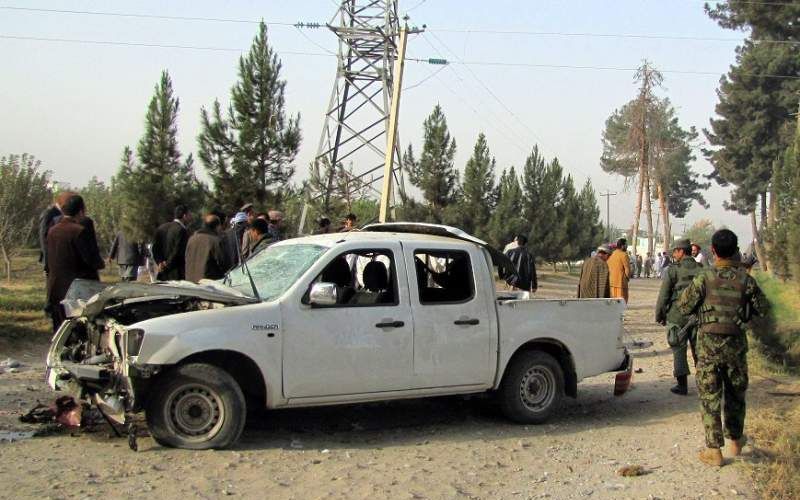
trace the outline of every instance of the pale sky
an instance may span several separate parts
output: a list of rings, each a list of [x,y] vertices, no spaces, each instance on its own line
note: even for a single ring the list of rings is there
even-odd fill
[[[538,0],[532,1],[400,0],[400,11],[410,13],[412,25],[427,25],[427,33],[409,38],[408,56],[414,58],[445,57],[450,60],[481,64],[434,66],[410,61],[406,67],[402,102],[399,134],[404,148],[410,142],[420,151],[423,121],[437,102],[441,103],[458,146],[456,164],[463,169],[479,131],[485,133],[499,168],[521,166],[534,143],[549,157],[556,156],[580,186],[589,176],[598,192],[609,189],[620,194],[611,201],[611,222],[625,228],[632,223],[634,195],[623,191],[623,178],[605,175],[600,168],[601,135],[607,116],[637,94],[632,71],[645,57],[664,73],[664,87],[658,93],[672,99],[684,127],[706,128],[715,110],[717,81],[734,60],[734,49],[744,34],[721,29],[704,14],[702,0]],[[218,98],[225,103],[236,78],[237,50],[197,50],[8,39],[14,37],[128,42],[247,50],[258,26],[254,23],[174,20],[37,12],[0,9],[0,59],[2,66],[0,93],[0,155],[27,152],[36,155],[58,180],[80,186],[93,176],[107,181],[116,171],[124,145],[135,146],[141,136],[146,107],[162,69],[168,69],[181,102],[179,129],[181,152],[196,152],[200,108]],[[335,36],[325,29],[299,31],[292,26],[270,26],[270,41],[282,59],[287,88],[287,113],[300,113],[303,141],[296,163],[300,180],[314,157],[335,72],[336,59],[324,54],[337,48]],[[2,0],[0,6],[278,22],[327,22],[336,10],[335,0],[151,1],[88,1]],[[743,241],[750,239],[749,219],[721,208],[728,191],[713,184],[706,194],[712,208],[694,207],[686,220],[672,221],[675,232],[703,217],[734,229]],[[695,168],[704,175],[712,169],[699,153]],[[481,33],[464,31],[526,31],[538,34]],[[484,63],[522,63],[530,66],[499,66]],[[606,201],[599,199],[604,218]],[[205,177],[198,160],[198,174]]]

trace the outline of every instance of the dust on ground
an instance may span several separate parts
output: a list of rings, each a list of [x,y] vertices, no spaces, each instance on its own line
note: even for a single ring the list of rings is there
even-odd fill
[[[720,469],[703,466],[695,457],[704,444],[693,379],[688,398],[672,395],[671,357],[662,328],[653,323],[653,310],[659,282],[641,279],[632,281],[630,306],[625,317],[628,344],[636,341],[634,386],[624,397],[613,397],[613,373],[582,381],[576,401],[568,397],[560,413],[546,426],[523,426],[509,423],[486,398],[448,397],[373,404],[269,412],[262,418],[249,422],[239,446],[234,450],[197,452],[162,448],[148,437],[139,439],[139,452],[130,451],[126,440],[114,437],[106,425],[91,433],[61,433],[0,444],[0,498],[216,498],[220,497],[309,499],[324,498],[519,498],[662,499],[755,497],[744,461],[753,460],[753,442],[742,457]],[[10,352],[0,352],[0,360],[13,356],[24,364],[18,373],[0,373],[0,437],[35,428],[18,423],[18,416],[39,401],[48,403],[56,397],[43,383],[43,359],[46,343],[38,342]],[[577,280],[563,275],[549,275],[541,286],[539,297],[571,297]],[[778,380],[753,378],[749,398],[753,396],[779,386]],[[646,474],[634,477],[619,477],[615,472],[627,465],[640,465]]]

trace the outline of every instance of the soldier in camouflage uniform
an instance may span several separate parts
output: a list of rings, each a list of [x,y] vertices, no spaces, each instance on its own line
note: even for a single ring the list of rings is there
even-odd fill
[[[714,267],[699,274],[678,298],[678,308],[684,315],[699,313],[700,323],[697,342],[697,371],[696,376],[707,448],[699,456],[701,461],[710,465],[720,466],[723,462],[721,451],[726,436],[731,442],[729,447],[730,455],[739,455],[745,440],[743,432],[746,406],[745,395],[748,384],[747,357],[747,340],[744,330],[744,324],[752,314],[764,315],[769,307],[766,299],[753,278],[733,258],[738,250],[736,234],[724,228],[714,234],[712,240],[712,250],[716,258]]]
[[[684,315],[678,308],[676,302],[681,293],[703,269],[691,255],[691,242],[687,239],[675,240],[672,254],[675,264],[668,267],[663,275],[661,288],[656,305],[655,318],[656,322],[667,327],[667,340],[673,352],[673,371],[677,384],[669,390],[674,394],[683,395],[688,395],[688,387],[687,378],[690,373],[687,357],[687,347],[691,346],[692,356],[696,363],[695,345],[696,337],[696,327],[690,327],[689,335],[682,339],[678,339],[678,332],[689,322],[690,316]]]

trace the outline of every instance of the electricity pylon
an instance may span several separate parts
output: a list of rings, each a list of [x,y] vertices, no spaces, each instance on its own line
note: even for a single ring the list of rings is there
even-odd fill
[[[392,105],[393,100],[399,101],[400,79],[396,77],[396,65],[402,71],[401,37],[407,29],[400,26],[401,21],[398,17],[398,0],[342,0],[339,8],[327,26],[339,39],[337,71],[314,164],[331,166],[327,181],[327,189],[309,193],[301,218],[298,232],[303,234],[310,201],[322,199],[324,207],[328,207],[337,166],[347,161],[354,163],[352,183],[358,190],[366,187],[379,196],[382,192],[373,185],[384,178],[384,171],[391,172],[390,182],[384,183],[390,192],[380,197],[395,200],[393,185],[403,197],[404,193],[401,157],[396,125],[398,107]],[[387,140],[387,130],[393,130],[394,136]],[[395,84],[399,88],[392,96]]]

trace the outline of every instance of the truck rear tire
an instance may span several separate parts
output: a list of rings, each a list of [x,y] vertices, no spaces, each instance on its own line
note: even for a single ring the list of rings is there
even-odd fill
[[[548,420],[561,404],[564,393],[564,377],[562,368],[554,357],[544,352],[538,351],[528,351],[516,355],[512,360],[507,370],[498,393],[500,406],[504,414],[510,419],[516,422],[526,424],[541,424]]]
[[[239,438],[244,428],[246,417],[246,402],[240,387],[230,374],[216,366],[200,363],[194,363],[177,367],[164,375],[154,389],[146,407],[146,418],[151,435],[160,444],[165,446],[197,450],[226,448],[234,444]]]

